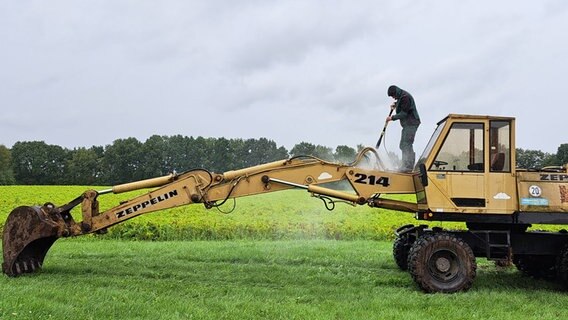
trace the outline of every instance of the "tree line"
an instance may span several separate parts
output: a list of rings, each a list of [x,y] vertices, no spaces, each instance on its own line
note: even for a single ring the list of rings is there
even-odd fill
[[[39,141],[25,141],[15,143],[11,149],[0,144],[0,185],[16,184],[21,185],[113,185],[165,175],[172,172],[182,172],[192,169],[201,168],[220,173],[230,170],[247,167],[300,155],[312,155],[325,160],[346,162],[353,161],[356,152],[364,147],[360,144],[355,148],[343,145],[338,146],[334,149],[324,146],[303,142],[297,144],[289,151],[285,148],[266,138],[254,139],[238,139],[190,137],[180,135],[168,136],[155,135],[142,142],[134,138],[119,139],[104,147],[100,146],[84,147],[69,149]],[[568,144],[562,144],[555,155],[536,150],[516,149],[516,166],[522,168],[541,168],[547,166],[556,166],[568,163]]]
[[[290,151],[265,138],[255,139],[238,139],[190,137],[180,135],[170,136],[155,135],[142,142],[135,138],[119,139],[104,147],[100,146],[84,147],[69,149],[39,141],[25,141],[15,143],[10,149],[0,144],[0,185],[16,184],[21,185],[113,185],[165,175],[174,171],[180,173],[191,169],[202,168],[218,173],[288,158],[295,155],[313,155],[325,160],[354,159],[357,150],[348,146],[339,146],[334,150],[328,147],[304,142],[295,145]]]
[[[561,166],[568,163],[568,143],[559,145],[556,154],[547,153],[539,150],[527,150],[519,148],[516,149],[516,163],[517,167],[530,169],[531,168],[541,168],[551,166]]]

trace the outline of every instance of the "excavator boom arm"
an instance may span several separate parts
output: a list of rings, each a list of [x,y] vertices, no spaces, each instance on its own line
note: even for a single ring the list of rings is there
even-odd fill
[[[390,200],[383,200],[378,196],[389,193],[415,193],[414,175],[384,171],[380,162],[371,163],[375,168],[369,170],[369,154],[376,155],[374,149],[369,148],[361,151],[355,161],[350,164],[332,163],[312,157],[298,157],[218,174],[202,169],[192,170],[178,175],[172,174],[167,176],[124,184],[102,191],[89,190],[69,203],[60,207],[49,203],[41,207],[18,207],[11,213],[4,228],[3,243],[3,251],[4,257],[3,272],[11,276],[15,276],[40,269],[46,254],[52,244],[60,237],[76,236],[96,232],[102,232],[107,228],[143,214],[175,207],[197,203],[202,203],[207,208],[220,206],[228,199],[295,188],[301,188],[316,196],[322,196],[338,199],[356,204],[401,209],[405,211],[416,211],[416,204]],[[107,193],[120,193],[144,188],[157,188],[149,192],[122,203],[117,206],[103,212],[99,212],[98,197]],[[329,184],[345,180],[352,187],[345,190],[330,189]],[[76,222],[70,213],[71,209],[81,204],[82,221]]]

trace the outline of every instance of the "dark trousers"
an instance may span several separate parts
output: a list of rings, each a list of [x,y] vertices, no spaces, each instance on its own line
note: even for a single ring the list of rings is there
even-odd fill
[[[400,144],[399,146],[402,152],[402,158],[401,171],[412,171],[414,167],[415,159],[415,153],[413,149],[413,145],[418,126],[406,126],[402,128]]]

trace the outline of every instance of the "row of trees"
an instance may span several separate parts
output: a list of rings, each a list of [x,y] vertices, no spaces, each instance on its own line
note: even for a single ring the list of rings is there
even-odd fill
[[[0,185],[19,184],[23,185],[40,184],[83,185],[112,185],[165,175],[173,171],[181,172],[196,168],[204,168],[215,172],[219,172],[252,166],[297,155],[312,155],[326,160],[346,162],[352,161],[357,153],[363,146],[358,145],[356,149],[345,145],[339,146],[334,150],[328,147],[304,142],[297,144],[289,151],[282,146],[278,147],[274,141],[265,138],[255,139],[236,139],[192,137],[178,135],[172,136],[161,136],[155,135],[142,142],[135,138],[119,139],[104,147],[76,148],[71,150],[55,145],[49,145],[42,141],[18,142],[10,149],[0,144]],[[568,144],[561,144],[556,155],[536,150],[517,149],[516,166],[523,168],[538,168],[568,163]]]
[[[252,166],[296,155],[314,155],[326,160],[353,159],[356,153],[356,149],[346,146],[338,146],[334,151],[330,148],[305,142],[296,145],[289,151],[282,146],[278,147],[274,141],[265,138],[255,139],[236,139],[192,137],[178,135],[174,136],[161,136],[155,135],[142,142],[135,138],[119,139],[104,147],[96,146],[89,148],[76,148],[71,150],[55,145],[49,145],[42,141],[18,142],[10,149],[0,144],[0,185],[15,184],[29,185],[34,184],[85,185],[111,185],[165,175],[173,171],[181,172],[196,168],[204,168],[214,172],[219,172]]]
[[[540,168],[550,166],[559,166],[568,163],[568,144],[561,144],[558,148],[556,154],[546,153],[539,150],[526,150],[518,148],[516,150],[516,163],[517,167],[524,168]]]

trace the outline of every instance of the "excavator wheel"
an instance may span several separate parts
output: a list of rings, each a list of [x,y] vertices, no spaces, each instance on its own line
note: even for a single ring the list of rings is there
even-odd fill
[[[434,234],[426,234],[417,239],[417,240],[410,249],[408,263],[409,270],[414,280],[422,290],[428,293],[452,293],[460,291],[467,291],[472,285],[476,275],[476,270],[477,266],[473,252],[467,243],[455,236],[447,233],[436,233]]]
[[[563,249],[558,257],[557,261],[556,270],[557,273],[556,276],[559,281],[564,287],[568,289],[568,245],[566,245]]]
[[[408,259],[409,253],[412,243],[410,240],[410,235],[407,233],[401,235],[397,237],[393,243],[393,257],[396,263],[400,270],[405,271],[408,269]]]
[[[527,276],[532,277],[536,279],[553,280],[557,277],[557,260],[556,256],[550,255],[545,256],[533,255],[513,255],[513,262],[518,270]]]
[[[43,207],[33,206],[22,206],[15,209],[11,212],[4,226],[3,235],[3,257],[2,270],[6,275],[14,277],[26,273],[32,273],[40,270],[47,252],[55,241],[62,236],[64,228],[64,223],[61,219],[49,214],[48,211],[54,205],[47,205]]]

